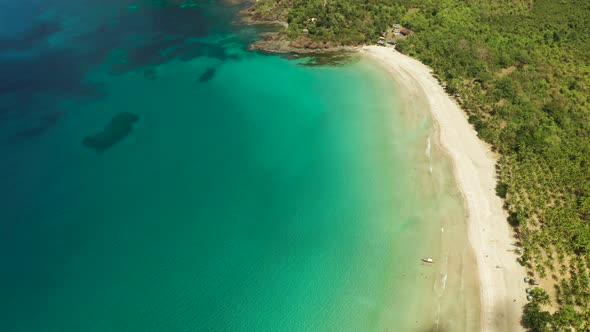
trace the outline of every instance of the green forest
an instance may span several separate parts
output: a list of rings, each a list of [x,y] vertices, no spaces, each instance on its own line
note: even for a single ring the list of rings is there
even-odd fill
[[[431,67],[439,80],[468,114],[470,120],[482,139],[490,143],[499,156],[497,194],[504,199],[509,221],[522,247],[519,260],[531,275],[544,280],[523,312],[523,325],[533,331],[566,330],[574,328],[578,331],[590,329],[590,5],[587,0],[289,0],[259,0],[254,7],[255,13],[273,13],[290,24],[281,35],[288,39],[306,38],[328,42],[332,45],[350,45],[373,44],[381,34],[397,22],[415,33],[398,42],[397,50],[420,60]]]

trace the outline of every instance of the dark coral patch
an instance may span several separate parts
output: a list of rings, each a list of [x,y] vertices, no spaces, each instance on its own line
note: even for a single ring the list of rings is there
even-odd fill
[[[235,43],[237,39],[216,43],[197,41],[213,32],[220,33],[227,31],[227,24],[239,8],[224,9],[212,16],[210,10],[220,10],[215,4],[205,0],[160,0],[130,1],[104,0],[102,1],[86,1],[83,7],[71,6],[62,1],[49,1],[48,7],[55,7],[59,13],[64,8],[63,16],[32,20],[26,30],[2,31],[0,37],[0,135],[21,139],[34,138],[59,122],[64,105],[100,99],[104,96],[102,85],[106,82],[92,78],[88,74],[105,69],[111,74],[121,74],[132,72],[143,74],[146,79],[153,80],[158,78],[158,66],[171,61],[188,61],[198,57],[208,57],[224,61],[229,59],[238,60],[239,56],[227,52],[228,45]],[[94,15],[85,9],[86,5],[109,8],[104,17]],[[210,80],[215,73],[203,73],[202,82]],[[25,130],[17,127],[24,123]],[[130,2],[137,5],[129,7]],[[29,10],[26,4],[23,10]],[[78,19],[70,21],[69,17]]]
[[[212,68],[208,68],[199,78],[199,82],[205,82],[209,81],[214,77],[216,70],[217,69]]]
[[[94,149],[98,152],[101,152],[113,146],[127,136],[132,130],[134,123],[138,121],[138,116],[132,113],[126,112],[121,112],[114,116],[101,132],[91,136],[86,137],[83,141],[83,144],[88,147]]]
[[[20,51],[34,48],[45,43],[47,38],[53,34],[61,31],[62,27],[58,22],[41,22],[34,25],[28,30],[19,35],[9,38],[0,38],[0,49],[6,50],[9,49],[20,50]]]

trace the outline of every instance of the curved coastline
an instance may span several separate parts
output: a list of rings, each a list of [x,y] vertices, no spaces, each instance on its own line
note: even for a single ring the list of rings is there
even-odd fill
[[[481,331],[523,331],[520,321],[522,309],[525,303],[524,288],[522,281],[525,271],[516,261],[516,257],[510,250],[513,241],[500,198],[495,195],[495,170],[496,160],[489,146],[479,139],[476,132],[468,122],[465,114],[449,96],[431,73],[430,68],[418,61],[386,47],[376,46],[367,46],[362,48],[362,54],[382,65],[391,75],[404,91],[405,98],[426,97],[430,112],[438,128],[440,145],[449,156],[453,165],[453,172],[459,189],[463,197],[466,211],[468,238],[474,253],[477,264],[477,276],[479,280],[481,305],[480,325]]]

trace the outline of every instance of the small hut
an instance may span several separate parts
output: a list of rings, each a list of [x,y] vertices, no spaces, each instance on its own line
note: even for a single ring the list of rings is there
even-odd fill
[[[413,34],[413,31],[409,29],[403,28],[400,29],[400,34],[404,36],[407,36]]]

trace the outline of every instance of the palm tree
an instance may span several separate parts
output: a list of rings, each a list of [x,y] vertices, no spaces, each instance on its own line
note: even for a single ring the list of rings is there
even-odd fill
[[[535,301],[541,305],[548,305],[550,302],[550,298],[546,291],[542,288],[536,287],[531,291],[531,295],[533,296],[534,301]]]

